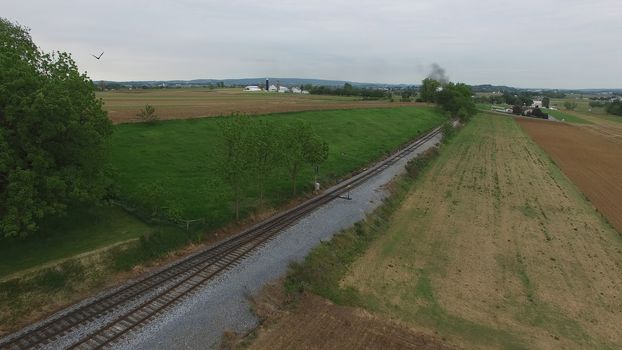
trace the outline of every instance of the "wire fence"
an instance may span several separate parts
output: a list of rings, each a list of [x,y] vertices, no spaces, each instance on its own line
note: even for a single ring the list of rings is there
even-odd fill
[[[179,218],[174,218],[167,214],[166,207],[161,207],[155,212],[146,208],[118,200],[111,200],[112,204],[121,208],[130,214],[149,224],[156,225],[173,225],[179,227],[188,231],[192,228],[203,228],[206,224],[206,218],[189,219]]]

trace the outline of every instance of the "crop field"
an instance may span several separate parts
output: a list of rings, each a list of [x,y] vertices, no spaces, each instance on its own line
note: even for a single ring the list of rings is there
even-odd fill
[[[622,337],[618,325],[622,323],[622,237],[606,223],[560,171],[511,118],[480,116],[463,130],[419,183],[394,217],[388,230],[352,268],[342,284],[356,289],[369,300],[370,307],[407,322],[438,332],[451,341],[467,347],[519,348],[614,348],[622,345]]]
[[[237,112],[251,114],[263,114],[312,110],[348,109],[361,108],[387,108],[416,104],[410,103],[379,101],[364,101],[357,97],[271,93],[261,93],[243,92],[241,88],[216,89],[188,88],[186,89],[164,89],[124,90],[100,92],[96,95],[103,99],[105,108],[111,120],[115,123],[133,122],[137,121],[136,113],[147,104],[154,105],[157,114],[161,120],[172,119],[184,119],[211,116],[222,116]]]
[[[532,138],[546,151],[563,171],[579,188],[618,231],[622,233],[622,127],[615,128],[598,125],[581,127],[565,124],[544,122],[535,120],[520,119],[519,123]]]
[[[222,147],[221,118],[204,118],[198,119],[167,121],[154,125],[138,124],[117,125],[113,138],[112,158],[117,174],[117,183],[124,197],[141,201],[144,197],[140,190],[141,185],[159,183],[165,190],[163,201],[178,203],[185,219],[207,218],[208,227],[215,228],[231,220],[233,215],[232,207],[233,193],[218,173],[219,151]],[[439,125],[445,120],[444,116],[433,108],[417,107],[404,107],[392,109],[370,109],[303,112],[269,115],[258,117],[276,123],[290,123],[297,120],[307,121],[322,139],[329,143],[329,158],[320,168],[320,182],[326,184],[362,167],[411,139]],[[275,206],[283,203],[291,198],[289,177],[284,173],[275,173],[267,184],[266,192],[269,204]],[[311,189],[313,174],[311,166],[303,168],[298,183],[303,193]],[[256,206],[257,194],[253,186],[247,186],[246,192],[249,199],[243,203],[243,212],[250,213]]]
[[[373,218],[368,225],[382,228],[377,239],[338,277],[315,277],[313,269],[302,273],[331,299],[336,296],[340,303],[361,306],[379,315],[463,348],[552,349],[621,348],[622,338],[619,327],[622,322],[622,236],[606,223],[572,183],[512,118],[484,114],[476,117],[442,150],[440,155],[414,184],[403,201],[386,221]],[[356,232],[330,243],[338,246],[357,236]],[[352,253],[318,249],[329,257]],[[317,267],[330,272],[331,267],[316,257]],[[296,322],[278,323],[276,329]],[[357,327],[344,322],[341,329]]]

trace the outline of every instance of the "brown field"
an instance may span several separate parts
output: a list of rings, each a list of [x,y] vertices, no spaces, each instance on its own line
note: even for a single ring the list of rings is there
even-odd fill
[[[182,119],[211,116],[227,115],[237,112],[252,114],[262,114],[311,110],[347,109],[362,108],[386,108],[417,104],[408,103],[381,101],[364,101],[359,98],[334,96],[267,93],[253,93],[243,92],[239,89],[211,89],[191,88],[189,89],[161,89],[108,91],[97,94],[104,100],[104,106],[111,120],[115,123],[137,122],[136,113],[147,104],[153,105],[160,119]]]
[[[561,123],[553,123],[535,120],[519,119],[519,123],[528,133],[552,158],[562,170],[579,188],[618,231],[622,234],[622,123],[619,127],[612,121],[610,125],[600,124],[578,126]]]
[[[261,302],[254,306],[259,316],[270,321],[261,328],[258,337],[254,340],[249,348],[257,350],[286,349],[406,349],[431,350],[457,349],[446,344],[436,336],[422,333],[405,324],[385,319],[359,308],[348,307],[335,305],[324,299],[313,295],[305,294],[296,304],[295,309],[283,307],[282,302],[282,288],[270,286],[261,295]]]

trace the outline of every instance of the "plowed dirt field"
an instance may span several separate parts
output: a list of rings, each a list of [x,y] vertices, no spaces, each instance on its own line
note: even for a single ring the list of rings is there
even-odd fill
[[[572,180],[594,205],[621,234],[622,232],[622,127],[616,128],[616,125],[577,126],[568,124],[526,119],[519,119],[518,122],[527,133],[545,150],[568,177]]]

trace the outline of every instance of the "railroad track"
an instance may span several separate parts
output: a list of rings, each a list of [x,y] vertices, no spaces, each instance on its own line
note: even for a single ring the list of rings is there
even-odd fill
[[[268,241],[279,232],[321,206],[340,196],[389,167],[440,133],[440,128],[436,128],[370,168],[340,183],[318,196],[249,228],[237,235],[210,248],[182,260],[121,288],[99,297],[48,320],[28,330],[0,340],[0,349],[10,349],[15,350],[39,348],[57,340],[71,331],[112,313],[117,312],[112,319],[67,347],[71,349],[96,349],[108,347],[128,333],[144,325],[179,302],[220,273],[238,264],[247,254]],[[120,311],[125,306],[127,310]]]

